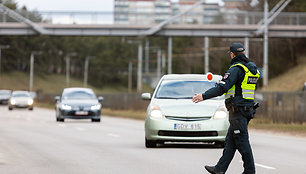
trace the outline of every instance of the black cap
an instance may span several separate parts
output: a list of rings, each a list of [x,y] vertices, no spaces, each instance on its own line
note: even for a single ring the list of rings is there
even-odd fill
[[[240,43],[232,43],[230,46],[230,50],[228,51],[233,52],[235,53],[236,52],[241,52],[245,51],[245,50],[244,46]]]

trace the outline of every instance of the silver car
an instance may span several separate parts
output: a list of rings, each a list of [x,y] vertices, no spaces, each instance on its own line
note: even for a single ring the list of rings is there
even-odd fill
[[[192,97],[197,93],[202,93],[211,88],[222,79],[222,76],[209,74],[210,79],[206,79],[208,75],[183,74],[185,75],[166,75],[162,77],[151,98],[151,93],[142,93],[142,99],[147,100],[151,100],[146,113],[145,128],[145,146],[148,148],[157,146],[157,143],[172,142],[215,142],[216,145],[224,147],[225,139],[229,125],[228,118],[228,113],[224,103],[225,97],[223,96],[207,100],[196,104],[192,102]]]
[[[9,104],[8,108],[9,110],[13,110],[13,108],[28,108],[29,110],[33,110],[33,107],[34,101],[29,92],[27,91],[13,91],[13,92],[9,100]]]

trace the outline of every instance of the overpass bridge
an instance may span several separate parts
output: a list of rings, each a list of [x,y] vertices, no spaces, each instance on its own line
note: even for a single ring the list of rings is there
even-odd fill
[[[153,35],[174,37],[179,36],[204,37],[261,37],[261,34],[255,33],[263,26],[264,12],[259,12],[237,11],[209,12],[193,12],[192,9],[188,9],[184,12],[179,14],[164,14],[164,16],[157,16],[154,12],[120,12],[70,11],[39,11],[31,12],[20,10],[14,11],[0,4],[0,35],[39,35],[66,36],[149,36]],[[273,19],[269,22],[268,37],[285,38],[306,38],[306,13],[282,12],[276,8],[273,8],[268,15]],[[143,19],[149,16],[153,17],[157,19],[161,17],[168,18],[164,21],[156,21],[152,24]],[[114,16],[126,16],[127,21],[120,21]],[[280,2],[278,8],[282,7]],[[277,13],[275,17],[272,16]]]
[[[260,37],[262,36],[253,34],[259,29],[260,25],[252,24],[247,25],[241,24],[234,24],[230,25],[222,24],[192,24],[188,25],[184,24],[168,24],[159,31],[155,35],[159,36],[174,37],[181,37],[185,36],[196,37],[240,37]],[[56,36],[136,36],[134,37],[140,36],[146,31],[155,26],[153,25],[141,25],[105,24],[50,24],[40,23],[36,25],[46,30],[47,35]],[[269,25],[269,37],[278,38],[306,38],[306,25]],[[26,24],[20,23],[11,23],[0,23],[0,35],[38,35],[37,31],[30,26]]]

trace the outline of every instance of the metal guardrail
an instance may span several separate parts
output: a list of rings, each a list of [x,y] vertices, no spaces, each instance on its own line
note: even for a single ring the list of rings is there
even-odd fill
[[[142,100],[140,94],[134,93],[130,94],[126,93],[121,93],[123,94],[102,94],[97,96],[102,96],[105,98],[102,102],[103,107],[112,109],[117,110],[146,110],[149,103],[149,101]],[[61,94],[51,94],[37,93],[37,96],[35,100],[38,102],[53,104],[55,105],[55,96],[59,96]]]
[[[260,107],[257,112],[256,115],[257,118],[262,118],[270,120],[277,123],[301,123],[306,122],[306,92],[267,92],[263,93],[258,93],[256,94],[257,98],[257,100],[260,104]]]
[[[274,122],[281,123],[301,123],[306,122],[306,92],[267,92],[263,93],[256,93],[255,100],[261,104],[257,111],[255,118],[260,118],[270,120]],[[103,94],[104,100],[102,103],[103,107],[118,110],[141,110],[146,111],[149,101],[142,100],[140,94],[135,93],[131,94],[124,94]],[[51,104],[55,103],[54,99],[55,95],[47,94],[38,94],[37,100],[41,102],[48,102]]]
[[[28,12],[20,10],[15,12],[17,12],[23,16],[35,22],[39,23],[62,24],[149,24],[145,21],[151,21],[150,25],[151,24],[157,24],[176,14],[166,13],[155,13],[133,12],[122,12],[118,13],[113,12],[93,11],[40,11]],[[172,22],[172,24],[227,24],[231,25],[238,24],[258,24],[263,17],[263,12],[251,12],[241,11],[235,12],[225,11],[223,12],[190,12],[177,19]],[[275,19],[270,25],[306,25],[306,13],[282,12]],[[15,21],[0,10],[0,22],[13,22]],[[125,21],[120,21],[120,16],[124,17]],[[144,20],[144,17],[150,18],[150,20]]]

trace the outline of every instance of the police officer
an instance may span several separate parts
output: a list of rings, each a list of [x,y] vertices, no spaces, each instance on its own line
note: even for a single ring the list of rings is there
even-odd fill
[[[249,60],[245,55],[245,49],[241,43],[231,43],[229,52],[232,59],[230,68],[227,71],[219,84],[202,94],[195,94],[192,100],[195,103],[225,94],[226,97],[225,104],[229,112],[229,117],[230,127],[229,127],[225,142],[225,146],[222,157],[219,160],[216,166],[205,166],[205,169],[212,174],[223,174],[226,172],[231,161],[234,156],[236,150],[238,150],[242,156],[244,170],[243,174],[255,174],[255,166],[251,147],[249,142],[248,127],[249,120],[253,118],[254,113],[254,94],[257,81],[260,75],[255,64],[249,61]]]

